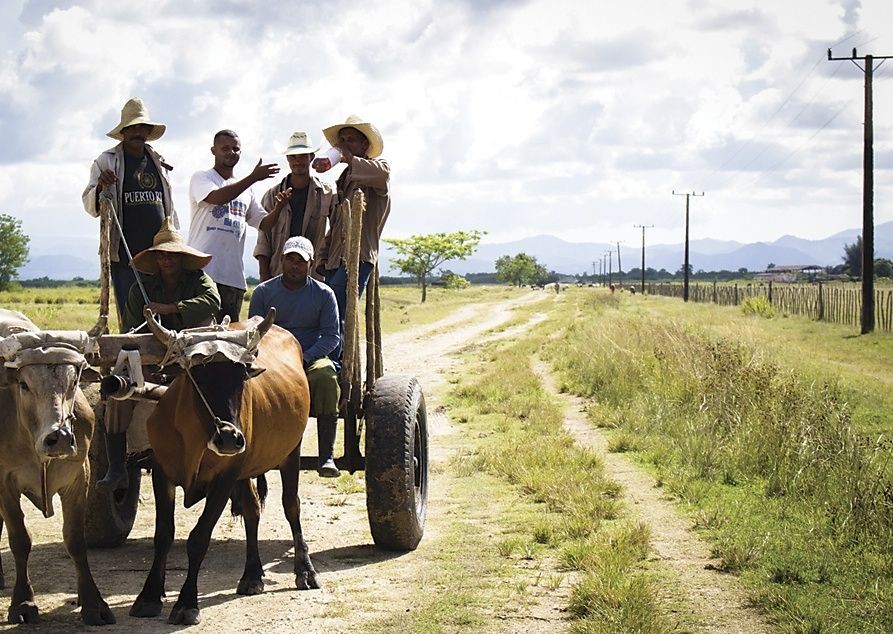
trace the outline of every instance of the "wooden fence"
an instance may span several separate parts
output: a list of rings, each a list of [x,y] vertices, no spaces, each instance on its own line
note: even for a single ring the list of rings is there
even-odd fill
[[[857,327],[861,326],[861,288],[847,288],[819,283],[811,285],[774,285],[770,282],[766,284],[740,285],[719,284],[715,283],[693,283],[689,284],[689,301],[714,303],[721,305],[737,306],[748,298],[761,296],[766,298],[777,311],[788,314],[802,316],[815,320]],[[893,290],[875,290],[875,330],[893,332]],[[649,294],[683,298],[683,285],[678,283],[649,283],[647,289]]]

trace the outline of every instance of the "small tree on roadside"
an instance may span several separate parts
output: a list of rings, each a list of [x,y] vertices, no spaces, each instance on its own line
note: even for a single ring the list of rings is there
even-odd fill
[[[502,256],[496,260],[495,265],[498,280],[518,286],[543,282],[549,274],[543,265],[539,264],[536,258],[525,253],[520,253],[514,256]]]
[[[860,235],[853,244],[844,244],[844,250],[843,261],[847,268],[850,275],[854,277],[860,277],[862,273],[862,253],[863,245],[862,236]]]
[[[17,274],[18,270],[27,260],[28,253],[29,237],[24,234],[21,229],[21,220],[5,214],[0,214],[0,290],[8,288],[9,284]]]
[[[474,252],[486,231],[458,231],[450,233],[438,233],[412,236],[404,239],[386,239],[385,242],[389,243],[400,256],[392,260],[392,266],[416,279],[421,289],[421,302],[425,303],[429,275],[443,263],[452,260],[464,260]]]

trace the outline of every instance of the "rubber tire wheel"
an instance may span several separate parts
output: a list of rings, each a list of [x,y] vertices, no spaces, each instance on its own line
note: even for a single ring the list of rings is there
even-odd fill
[[[128,464],[129,488],[124,491],[111,492],[98,489],[95,484],[106,472],[108,464],[106,449],[104,427],[98,419],[89,451],[91,473],[88,491],[85,525],[86,539],[89,547],[109,548],[121,545],[128,537],[133,527],[138,507],[141,479],[141,468],[136,464]]]
[[[428,431],[424,396],[416,377],[394,376],[382,376],[376,381],[366,413],[365,448],[365,470],[368,519],[373,539],[377,546],[387,550],[404,551],[415,550],[423,535],[427,503],[428,479]]]

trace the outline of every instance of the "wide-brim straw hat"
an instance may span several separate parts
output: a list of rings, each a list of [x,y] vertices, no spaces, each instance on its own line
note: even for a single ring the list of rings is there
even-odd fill
[[[143,124],[152,126],[152,129],[147,136],[146,141],[152,141],[156,140],[162,136],[166,129],[165,125],[151,120],[145,105],[141,99],[136,97],[128,100],[122,109],[121,114],[121,121],[116,127],[107,133],[107,136],[117,140],[123,140],[122,130],[129,126]]]
[[[170,218],[166,218],[153,240],[153,246],[140,252],[133,257],[133,264],[135,268],[142,272],[150,274],[157,274],[159,269],[155,254],[161,252],[179,253],[183,255],[182,268],[189,270],[201,270],[210,262],[212,256],[191,247],[185,243],[181,234],[173,226]]]
[[[282,155],[290,155],[313,154],[319,150],[319,145],[313,145],[310,135],[302,131],[297,131],[292,134]]]
[[[324,135],[329,142],[333,147],[337,145],[338,141],[338,135],[341,129],[349,127],[355,128],[365,135],[369,142],[369,147],[367,153],[368,158],[376,158],[383,152],[383,140],[379,131],[372,123],[364,121],[359,117],[355,115],[350,115],[347,119],[345,123],[332,125],[323,130]]]

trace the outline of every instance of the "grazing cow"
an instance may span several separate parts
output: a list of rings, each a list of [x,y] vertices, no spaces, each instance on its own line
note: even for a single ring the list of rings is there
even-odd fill
[[[85,535],[85,513],[89,475],[88,451],[95,424],[94,414],[78,384],[86,365],[85,354],[93,346],[87,333],[72,331],[42,332],[21,313],[0,309],[0,356],[5,363],[0,372],[0,513],[7,527],[9,546],[15,560],[16,576],[8,617],[10,623],[36,623],[40,620],[28,571],[28,561],[32,543],[24,521],[20,497],[25,496],[47,517],[54,515],[53,496],[58,493],[62,504],[64,545],[77,570],[78,599],[82,620],[89,625],[115,624],[114,616],[98,590],[88,565]]]
[[[188,371],[177,377],[162,397],[146,424],[156,463],[153,475],[156,510],[155,557],[149,575],[129,614],[146,618],[161,613],[167,555],[173,540],[174,486],[182,486],[187,508],[204,498],[205,507],[187,542],[188,574],[168,620],[175,625],[199,623],[197,576],[215,526],[231,495],[240,502],[246,526],[247,557],[245,571],[237,589],[243,595],[262,591],[262,569],[257,551],[257,532],[260,504],[248,479],[278,468],[283,480],[283,504],[294,538],[296,586],[300,589],[319,588],[300,525],[300,504],[297,491],[300,460],[300,444],[309,414],[309,388],[303,368],[301,346],[289,332],[273,325],[274,310],[265,319],[230,325],[230,331],[218,333],[215,340],[191,341],[189,331],[178,333],[165,330],[147,314],[151,331],[176,354],[177,362]]]

